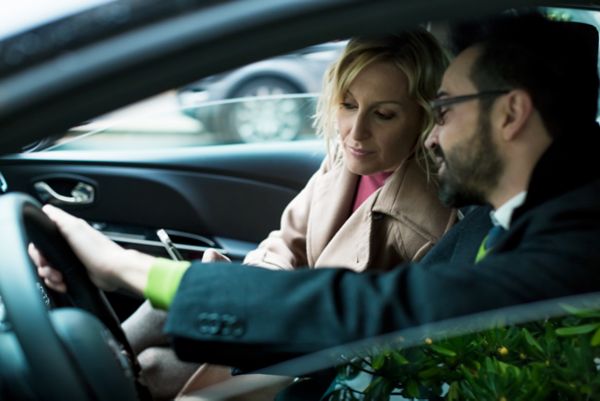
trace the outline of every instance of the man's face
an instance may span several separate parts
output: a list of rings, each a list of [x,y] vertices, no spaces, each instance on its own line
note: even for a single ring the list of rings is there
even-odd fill
[[[443,117],[441,125],[436,125],[426,141],[426,145],[434,154],[439,168],[438,172],[440,185],[440,199],[447,205],[457,207],[474,204],[487,203],[489,194],[497,185],[503,169],[503,163],[493,138],[493,128],[491,118],[491,110],[482,109],[479,98],[445,106],[440,110]],[[474,48],[469,48],[459,55],[451,64],[444,75],[438,97],[445,98],[474,94],[480,92],[469,78],[471,69],[479,51]]]

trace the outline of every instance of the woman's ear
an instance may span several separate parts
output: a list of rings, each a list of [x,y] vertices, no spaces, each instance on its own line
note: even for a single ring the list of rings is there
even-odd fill
[[[499,113],[499,127],[503,140],[510,141],[517,137],[527,123],[533,111],[533,105],[531,97],[528,92],[520,89],[514,89],[502,97]]]

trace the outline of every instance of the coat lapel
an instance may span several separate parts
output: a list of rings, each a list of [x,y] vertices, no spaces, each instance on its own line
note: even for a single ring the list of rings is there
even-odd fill
[[[442,224],[442,232],[446,232],[454,224],[456,217],[455,210],[448,216],[448,209],[441,207],[437,194],[437,190],[433,183],[426,180],[424,174],[415,157],[411,157],[406,160],[390,178],[388,183],[383,187],[373,207],[373,212],[381,213],[399,221],[430,241],[437,241],[440,229],[439,225]]]
[[[343,166],[337,166],[325,173],[315,189],[315,196],[311,206],[311,216],[308,229],[307,253],[309,264],[315,267],[343,266],[361,272],[374,263],[385,264],[389,262],[385,257],[379,261],[379,252],[387,246],[398,248],[399,256],[407,260],[420,256],[417,251],[424,241],[435,243],[441,234],[449,229],[455,220],[455,213],[440,205],[434,185],[426,180],[414,157],[404,161],[388,180],[385,185],[374,192],[354,213],[350,214],[357,183],[359,177],[351,173]],[[390,237],[386,234],[389,224],[397,225],[401,237]]]
[[[352,213],[326,245],[316,261],[315,267],[324,267],[341,266],[349,268],[355,271],[363,271],[368,267],[371,256],[371,237],[373,229],[373,220],[371,211],[375,202],[377,195],[381,189],[378,189],[375,193],[370,196],[354,213]]]
[[[340,228],[346,221],[350,215],[352,203],[358,180],[358,176],[349,172],[344,166],[336,166],[324,174],[317,184],[314,193],[315,195],[311,207],[311,218],[307,229],[308,233],[307,254],[309,265],[315,266],[318,258]]]

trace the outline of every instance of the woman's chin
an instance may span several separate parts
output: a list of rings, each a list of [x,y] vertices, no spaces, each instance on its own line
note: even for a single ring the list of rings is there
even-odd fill
[[[378,169],[364,163],[346,162],[345,165],[348,170],[352,173],[358,175],[370,175],[383,171]]]

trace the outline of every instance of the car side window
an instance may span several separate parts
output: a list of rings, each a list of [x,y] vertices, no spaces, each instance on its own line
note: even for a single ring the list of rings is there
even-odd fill
[[[346,43],[341,41],[312,46],[292,53],[256,62],[230,71],[205,78],[95,119],[72,129],[53,143],[39,147],[48,150],[111,150],[144,149],[290,141],[296,141],[316,138],[312,122],[325,70],[338,57]]]

